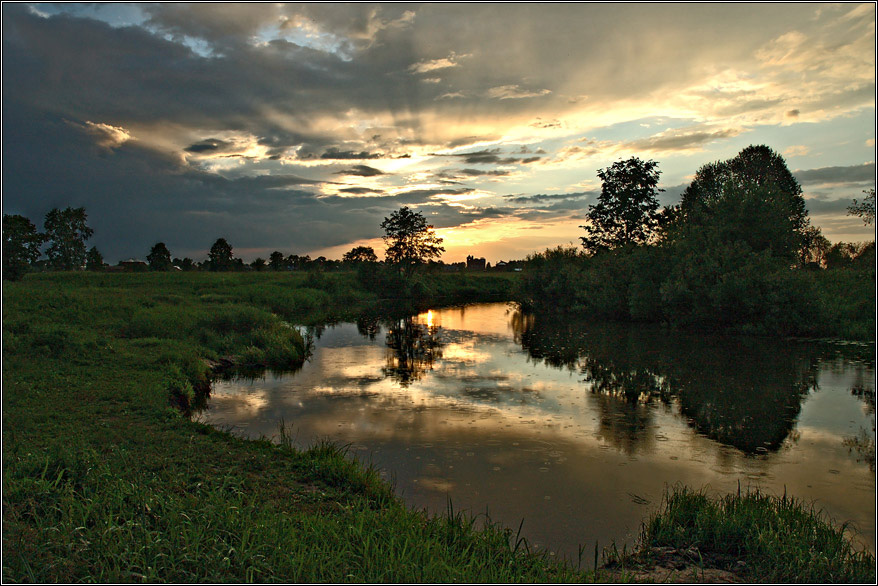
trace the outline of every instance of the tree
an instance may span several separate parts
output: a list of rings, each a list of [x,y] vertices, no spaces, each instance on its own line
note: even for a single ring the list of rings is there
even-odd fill
[[[19,215],[10,215],[4,214],[2,223],[3,241],[2,251],[3,255],[2,278],[8,280],[20,280],[28,269],[40,256],[40,247],[45,241],[45,236],[37,231],[36,226],[26,217]]]
[[[235,263],[234,262],[231,245],[223,238],[219,238],[212,246],[208,255],[208,264],[211,271],[226,271],[231,270]]]
[[[259,257],[252,261],[250,265],[252,269],[258,271],[262,271],[266,267],[266,263],[265,259]]]
[[[151,270],[158,271],[169,271],[174,267],[171,258],[171,254],[164,242],[158,242],[152,247],[150,252],[146,258]]]
[[[853,204],[848,207],[848,215],[853,215],[861,217],[866,225],[871,225],[875,222],[876,202],[876,190],[873,188],[868,190],[864,190],[866,197],[860,202],[856,199],[853,200]]]
[[[344,254],[342,260],[347,263],[373,262],[377,262],[377,257],[372,247],[362,246],[358,246],[353,248],[348,252]]]
[[[86,250],[85,241],[93,235],[93,231],[87,224],[87,215],[84,207],[76,208],[69,207],[62,211],[56,208],[47,213],[44,223],[44,229],[49,245],[46,254],[51,267],[60,270],[74,270],[79,269],[85,264]]]
[[[277,271],[282,270],[286,264],[284,255],[279,251],[275,251],[270,254],[269,259],[269,265],[272,270]]]
[[[445,249],[441,245],[443,239],[436,236],[432,225],[428,225],[423,215],[419,212],[413,212],[406,206],[393,213],[382,222],[380,226],[385,231],[384,242],[388,247],[385,255],[388,262],[400,266],[407,275],[411,273],[416,266],[432,258],[438,258]]]
[[[99,271],[104,269],[104,260],[102,255],[94,245],[86,254],[86,269],[92,271]]]
[[[683,193],[676,217],[676,236],[698,240],[707,237],[713,243],[734,241],[743,244],[752,252],[768,251],[772,257],[793,259],[804,257],[803,249],[810,245],[810,225],[801,187],[787,167],[783,158],[767,146],[748,146],[732,159],[708,164],[700,168],[692,182]]]
[[[587,231],[586,237],[580,237],[583,247],[591,253],[628,246],[646,244],[653,238],[658,222],[658,193],[664,191],[657,188],[660,172],[655,161],[643,161],[635,156],[627,160],[614,163],[611,167],[598,171],[598,175],[602,182],[602,189],[596,205],[590,205],[587,216],[590,224],[579,226]]]

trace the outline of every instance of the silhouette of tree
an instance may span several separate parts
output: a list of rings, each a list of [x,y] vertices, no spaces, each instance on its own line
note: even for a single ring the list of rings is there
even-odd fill
[[[385,231],[384,242],[388,247],[385,255],[388,262],[399,266],[407,274],[411,274],[415,267],[432,258],[439,258],[445,249],[441,245],[443,239],[436,236],[432,225],[428,225],[423,215],[419,212],[413,212],[407,207],[403,207],[399,210],[394,212],[381,223],[381,228]]]
[[[372,247],[362,246],[356,246],[348,252],[344,254],[342,260],[348,263],[371,262],[377,262],[377,256]]]
[[[254,270],[259,271],[263,271],[266,266],[266,260],[258,257],[250,265]]]
[[[162,242],[158,242],[152,247],[150,252],[146,258],[151,270],[160,271],[167,271],[172,269],[173,265],[170,252],[166,245]]]
[[[92,248],[88,250],[86,257],[86,269],[92,271],[99,271],[104,269],[104,260],[102,255],[94,245]]]
[[[662,191],[657,186],[660,173],[657,169],[658,162],[652,161],[643,161],[635,156],[627,160],[614,163],[611,167],[598,171],[598,175],[602,182],[601,194],[596,205],[590,205],[587,216],[590,224],[579,226],[587,231],[587,235],[580,238],[585,249],[593,253],[633,245],[646,244],[653,236],[658,223],[658,193]]]
[[[232,269],[235,263],[233,257],[233,253],[231,245],[223,238],[218,238],[210,249],[208,256],[208,266],[211,271],[227,271]]]
[[[283,269],[285,265],[285,259],[284,254],[278,251],[275,251],[270,254],[269,259],[269,265],[271,269],[275,271],[279,271]]]
[[[721,243],[737,242],[743,244],[753,252],[769,251],[772,256],[787,258],[803,257],[802,249],[809,246],[810,225],[801,187],[787,167],[783,158],[767,146],[748,146],[731,160],[707,164],[700,168],[692,182],[683,193],[677,217],[678,228],[683,228],[677,235],[694,240],[699,248],[714,248]]]
[[[852,205],[848,207],[848,214],[858,216],[862,218],[865,225],[871,225],[875,222],[876,202],[876,193],[874,188],[868,190],[864,190],[866,197],[861,201],[854,199]]]
[[[19,215],[8,215],[4,214],[2,223],[3,239],[3,251],[2,278],[8,280],[18,280],[22,278],[29,266],[39,258],[41,245],[45,242],[46,237],[37,231],[36,226],[26,217]]]
[[[84,207],[76,208],[67,207],[63,210],[53,209],[47,213],[44,223],[44,229],[49,245],[46,254],[50,267],[61,270],[73,270],[80,269],[85,264],[86,250],[85,241],[93,235],[93,231],[87,224],[87,215]]]

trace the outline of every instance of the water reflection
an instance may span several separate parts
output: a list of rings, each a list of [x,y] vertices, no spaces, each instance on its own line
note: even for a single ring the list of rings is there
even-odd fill
[[[439,327],[426,323],[420,323],[417,316],[407,316],[389,321],[385,338],[385,344],[387,348],[386,359],[386,364],[382,371],[384,375],[396,381],[404,387],[417,380],[421,379],[426,372],[432,369],[434,362],[442,357],[442,344],[438,337]]]
[[[635,405],[655,401],[666,404],[676,399],[681,412],[698,431],[711,438],[749,453],[778,450],[790,433],[804,398],[816,385],[817,362],[813,348],[806,344],[792,346],[782,341],[752,338],[689,335],[659,328],[633,328],[618,324],[600,324],[554,319],[548,316],[523,315],[518,313],[511,319],[516,339],[533,359],[555,367],[579,370],[590,387],[590,391],[629,405],[616,407],[616,411],[627,412],[630,421],[623,429],[627,443],[636,443],[638,430],[649,426],[648,416]],[[599,405],[606,409],[614,401],[600,401]]]
[[[355,322],[313,329],[314,353],[298,373],[216,384],[209,409],[200,418],[253,437],[276,435],[279,421],[291,422],[301,447],[323,437],[347,444],[380,467],[412,506],[442,512],[451,496],[456,508],[490,512],[494,519],[516,527],[523,517],[525,535],[534,542],[574,556],[580,544],[632,541],[642,520],[661,500],[664,486],[678,482],[725,492],[751,486],[816,501],[839,520],[853,520],[873,549],[875,480],[867,460],[870,442],[874,461],[874,360],[869,347],[792,343],[749,338],[687,336],[656,328],[565,322],[520,313],[499,303],[421,313],[365,316]]]

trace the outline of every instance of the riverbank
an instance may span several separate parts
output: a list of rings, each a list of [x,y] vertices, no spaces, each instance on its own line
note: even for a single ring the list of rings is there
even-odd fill
[[[277,346],[299,347],[283,322],[318,323],[346,318],[378,305],[380,295],[359,287],[355,275],[195,274],[92,275],[81,273],[32,275],[21,282],[3,286],[3,349],[4,581],[121,581],[452,582],[548,582],[604,580],[610,575],[586,571],[595,565],[589,554],[571,565],[532,551],[512,532],[494,525],[480,531],[481,522],[457,513],[432,518],[406,508],[374,471],[345,457],[344,451],[324,443],[304,452],[294,450],[279,431],[280,446],[268,441],[246,441],[183,418],[171,399],[181,382],[198,383],[207,359],[261,350],[263,361]],[[506,293],[514,276],[438,276],[418,289],[422,302],[480,300]],[[623,582],[632,576],[626,572],[612,575]]]

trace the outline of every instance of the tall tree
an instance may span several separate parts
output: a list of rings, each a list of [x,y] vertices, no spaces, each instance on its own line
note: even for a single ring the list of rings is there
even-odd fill
[[[279,251],[275,251],[270,254],[269,259],[269,265],[272,270],[277,271],[282,270],[286,264],[284,255]]]
[[[810,245],[810,225],[801,187],[787,167],[783,158],[767,146],[748,146],[732,159],[708,164],[700,168],[692,182],[683,193],[676,217],[678,231],[676,235],[697,240],[707,237],[714,242],[739,242],[754,252],[768,251],[774,257],[795,258],[804,256],[803,249]]]
[[[146,258],[151,270],[158,271],[168,271],[172,269],[173,265],[170,251],[163,242],[157,242],[151,249]]]
[[[377,256],[372,247],[362,246],[358,246],[353,248],[348,252],[344,254],[342,260],[348,263],[373,262],[377,262]]]
[[[644,161],[636,157],[614,163],[611,167],[598,171],[598,176],[602,181],[602,189],[596,205],[590,205],[587,217],[590,223],[579,227],[586,229],[587,236],[580,238],[585,249],[593,253],[604,250],[648,243],[655,233],[658,223],[658,193],[664,191],[657,188],[660,172],[655,161]]]
[[[223,238],[218,238],[210,249],[208,256],[208,263],[211,271],[227,271],[232,269],[235,263],[234,262],[231,245]]]
[[[25,216],[4,214],[2,224],[3,240],[2,251],[3,255],[2,272],[2,278],[8,280],[18,280],[22,278],[31,264],[39,258],[41,245],[45,242],[45,236],[37,231],[36,226]]]
[[[92,271],[99,271],[104,269],[104,260],[102,254],[98,250],[96,246],[92,246],[88,251],[86,255],[86,269]]]
[[[403,207],[399,210],[394,212],[381,223],[380,227],[385,231],[384,242],[388,247],[385,255],[388,262],[399,266],[406,274],[410,274],[416,266],[432,258],[439,258],[445,249],[441,245],[443,239],[435,235],[432,225],[428,225],[426,220],[420,212],[413,212],[407,207]]]
[[[46,254],[50,267],[61,270],[74,270],[79,269],[85,264],[86,256],[86,246],[85,241],[93,235],[93,231],[87,224],[87,215],[84,207],[76,208],[69,207],[63,210],[53,209],[47,213],[44,223],[44,229],[49,245]]]

